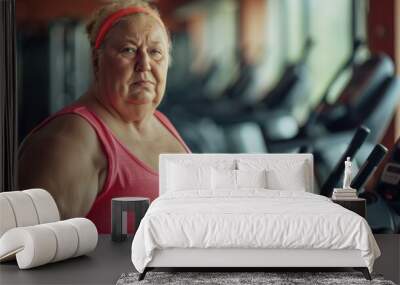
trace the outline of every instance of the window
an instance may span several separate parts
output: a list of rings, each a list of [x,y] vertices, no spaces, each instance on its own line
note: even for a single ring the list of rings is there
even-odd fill
[[[307,0],[309,3],[310,34],[315,44],[311,53],[309,63],[312,81],[310,99],[309,103],[314,104],[319,100],[328,85],[332,79],[333,75],[343,63],[350,55],[352,48],[351,13],[351,1],[347,0],[326,1],[314,0]]]

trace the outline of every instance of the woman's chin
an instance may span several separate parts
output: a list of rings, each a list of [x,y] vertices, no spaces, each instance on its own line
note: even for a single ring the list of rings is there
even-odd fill
[[[142,105],[151,104],[152,102],[153,101],[147,98],[141,98],[139,99],[128,99],[125,101],[129,104],[136,105]]]
[[[125,102],[129,104],[136,105],[141,105],[152,104],[153,101],[155,96],[154,95],[153,93],[149,92],[137,92],[130,94],[126,97],[125,98]]]

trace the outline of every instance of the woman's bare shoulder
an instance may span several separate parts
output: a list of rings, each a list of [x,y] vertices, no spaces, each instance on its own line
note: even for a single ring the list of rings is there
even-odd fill
[[[94,129],[86,120],[78,115],[72,114],[67,114],[60,116],[53,119],[44,126],[26,138],[21,145],[20,150],[20,154],[32,148],[47,148],[48,150],[57,149],[60,147],[64,148],[70,146],[73,148],[78,145],[85,147],[89,154],[91,150],[95,151],[98,144],[97,141],[97,137]]]
[[[18,165],[18,184],[21,189],[36,188],[46,189],[55,199],[61,214],[65,218],[85,215],[90,208],[101,186],[99,182],[99,174],[106,167],[107,163],[99,145],[95,131],[86,120],[78,116],[68,114],[55,118],[26,139],[19,150]]]

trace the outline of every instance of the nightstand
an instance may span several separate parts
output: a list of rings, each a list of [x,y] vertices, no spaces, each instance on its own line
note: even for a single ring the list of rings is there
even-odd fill
[[[356,199],[331,199],[334,203],[338,204],[345,208],[354,212],[358,214],[364,218],[366,218],[366,200],[362,198],[358,198]]]
[[[113,241],[123,241],[127,239],[127,212],[131,211],[135,213],[135,229],[137,229],[148,208],[150,204],[149,198],[141,197],[120,197],[116,198],[113,198],[111,202],[112,209],[111,218],[112,222],[111,227],[111,236]]]

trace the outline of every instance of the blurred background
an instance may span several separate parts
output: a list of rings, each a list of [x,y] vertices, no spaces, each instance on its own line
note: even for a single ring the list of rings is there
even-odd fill
[[[383,71],[381,76],[395,73],[394,53],[383,45],[388,43],[387,37],[400,41],[389,33],[395,27],[382,25],[384,7],[373,3],[380,1],[354,0],[322,1],[318,0],[270,0],[166,1],[160,0],[156,3],[171,32],[173,46],[172,53],[173,62],[169,71],[166,95],[160,109],[170,116],[186,140],[193,152],[275,152],[275,142],[305,135],[309,132],[320,133],[322,128],[329,128],[333,131],[351,129],[367,120],[373,106],[364,106],[369,99],[374,106],[373,95],[363,97],[362,90],[372,86],[354,80],[355,69],[365,63],[357,73]],[[84,25],[87,18],[93,10],[102,4],[101,0],[50,1],[18,0],[17,5],[17,25],[19,85],[19,135],[20,142],[31,129],[47,116],[73,101],[86,91],[92,79],[90,52]],[[335,111],[335,118],[321,118],[319,114],[327,112],[327,108],[351,101],[357,97],[359,102],[354,103],[363,114],[352,114],[356,119],[344,118],[350,112],[343,109]],[[381,120],[379,137],[383,136],[396,111],[393,103],[391,108],[384,110],[388,117]],[[390,130],[392,143],[399,130],[394,124]],[[387,53],[379,58],[372,58],[381,52]],[[386,64],[386,70],[378,70],[380,66]],[[277,152],[285,148],[278,147]]]
[[[192,151],[196,153],[257,153],[310,152],[314,154],[317,190],[328,196],[340,179],[344,156],[354,156],[353,166],[356,174],[359,169],[366,171],[357,181],[359,192],[380,193],[380,196],[368,197],[370,204],[382,195],[389,205],[391,225],[382,225],[378,220],[387,219],[379,216],[375,231],[389,229],[400,232],[400,91],[399,75],[400,71],[400,4],[395,0],[199,0],[195,1],[173,0],[155,1],[172,36],[172,64],[169,70],[166,94],[160,108],[172,121]],[[92,80],[91,62],[88,39],[85,33],[85,20],[93,10],[103,3],[99,0],[17,0],[16,7],[18,59],[18,136],[20,141],[43,119],[75,100],[86,91]],[[390,183],[383,179],[384,174],[396,178]],[[390,172],[386,166],[389,162],[395,165]],[[376,166],[380,167],[371,179],[371,175]]]

